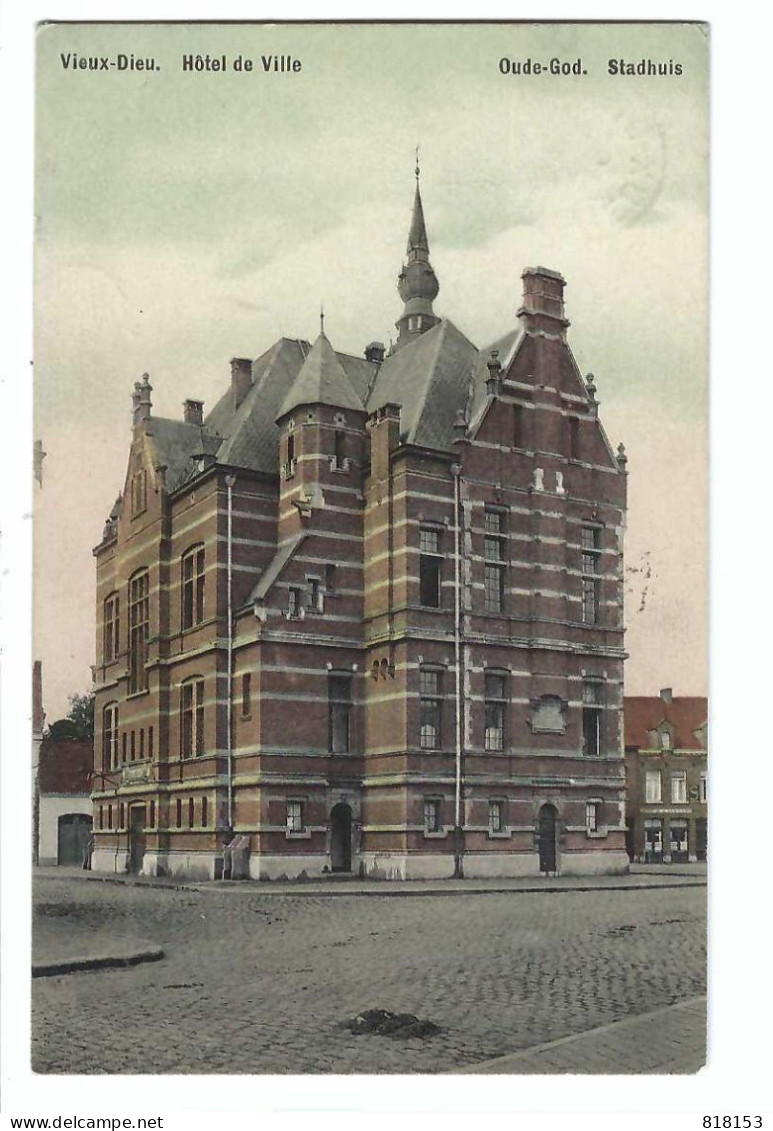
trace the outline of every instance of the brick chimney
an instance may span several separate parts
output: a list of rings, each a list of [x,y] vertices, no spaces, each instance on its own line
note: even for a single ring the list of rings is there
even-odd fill
[[[382,342],[373,341],[366,346],[364,353],[365,358],[369,363],[382,364],[385,354],[385,346]]]
[[[252,387],[252,360],[244,358],[232,358],[231,363],[231,380],[234,402],[233,406],[236,411]]]
[[[516,315],[523,319],[526,332],[542,331],[547,333],[563,335],[569,323],[564,316],[563,294],[565,281],[560,273],[543,267],[525,268],[522,274],[524,287],[523,304]]]
[[[186,399],[184,402],[184,422],[190,424],[203,425],[203,401],[192,399]]]
[[[661,689],[659,694],[661,701],[665,704],[672,704],[673,694],[672,689],[673,688],[670,687]]]
[[[370,458],[371,464],[371,474],[374,481],[386,479],[389,473],[390,454],[397,447],[400,437],[400,420],[401,406],[388,402],[369,416],[365,425],[370,432],[371,444]]]

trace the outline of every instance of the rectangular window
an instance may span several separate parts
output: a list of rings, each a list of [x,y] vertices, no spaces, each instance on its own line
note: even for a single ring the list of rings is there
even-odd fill
[[[433,528],[420,527],[420,588],[419,601],[422,606],[434,608],[439,608],[441,604],[441,591],[442,561],[440,541],[440,531]]]
[[[647,804],[659,804],[661,801],[661,776],[660,771],[654,770],[652,771],[646,771],[645,780],[645,800]]]
[[[118,811],[117,828],[124,828],[124,804],[119,802]]]
[[[144,728],[140,728],[139,735],[139,756],[140,760],[144,760],[145,752],[145,732]]]
[[[130,734],[130,759],[132,762],[135,761],[136,753],[136,733],[133,729]]]
[[[441,690],[441,675],[440,671],[422,669],[419,674],[420,686],[420,744],[422,749],[438,749],[441,744],[441,709],[442,705]]]
[[[208,799],[206,796],[202,798],[201,807],[201,823],[202,827],[206,827],[208,823]]]
[[[330,672],[328,678],[329,751],[333,753],[347,753],[350,748],[350,721],[352,676],[347,673],[338,673]]]
[[[103,769],[118,768],[118,730],[119,710],[117,702],[106,706],[103,712]]]
[[[498,613],[503,611],[505,600],[505,576],[506,544],[505,512],[486,508],[484,524],[484,603],[486,611]]]
[[[287,802],[286,809],[286,827],[289,832],[302,832],[304,828],[303,817],[303,803],[298,800],[292,800]]]
[[[290,586],[288,590],[288,618],[293,619],[301,616],[302,608],[302,591],[300,587]]]
[[[586,828],[588,832],[598,832],[598,802],[592,801],[586,801]]]
[[[108,829],[112,830],[113,826],[113,808],[112,804],[108,804]]]
[[[309,611],[313,613],[322,612],[322,601],[321,584],[319,579],[314,577],[307,578],[309,586]]]
[[[117,658],[119,650],[119,594],[113,594],[104,601],[103,618],[103,664],[109,664]]]
[[[282,465],[281,470],[282,479],[288,479],[293,478],[296,466],[295,443],[294,435],[292,432],[288,434],[286,442],[286,459]]]
[[[194,825],[195,805],[194,800],[191,796],[188,801],[188,827],[192,829]]]
[[[504,831],[504,818],[503,814],[504,806],[503,802],[499,800],[490,800],[488,804],[488,825],[490,833],[497,833]]]
[[[204,576],[205,553],[203,546],[191,550],[183,556],[181,566],[181,587],[182,591],[181,606],[181,626],[183,630],[188,629],[202,622],[204,618]]]
[[[699,792],[699,800],[704,803],[707,802],[707,773],[702,771],[700,775]]]
[[[176,824],[177,828],[182,827],[182,799],[177,797],[176,802]]]
[[[149,629],[149,572],[145,570],[130,578],[129,587],[129,694],[148,689],[146,666],[147,660],[147,645]]]
[[[149,825],[151,828],[155,827],[155,801],[151,799],[149,806]]]
[[[582,699],[583,703],[582,714],[582,732],[583,741],[582,752],[584,756],[600,756],[602,743],[601,726],[602,713],[601,708],[601,694],[602,686],[599,682],[589,681],[584,681],[582,687]]]
[[[242,717],[249,717],[251,713],[251,673],[247,672],[242,675],[242,696],[241,709]]]
[[[334,436],[334,465],[336,469],[343,470],[345,466],[346,450],[346,433],[340,429],[335,431]]]
[[[336,568],[335,564],[329,563],[325,565],[325,591],[328,596],[335,592],[336,574]]]
[[[148,729],[148,758],[152,760],[154,755],[154,727],[150,726]]]
[[[122,751],[121,760],[123,764],[127,761],[127,733],[125,730],[122,734]]]
[[[437,799],[424,799],[424,829],[425,833],[433,833],[442,831],[441,801]]]
[[[601,531],[599,527],[583,526],[581,530],[581,545],[582,549],[581,560],[582,584],[582,619],[585,624],[599,624],[600,583],[598,577],[600,570],[601,549],[600,545]]]
[[[506,676],[503,674],[487,672],[484,677],[485,692],[484,715],[484,745],[486,750],[499,751],[504,749],[505,723],[507,696]]]
[[[671,774],[671,803],[685,804],[687,800],[686,781],[686,771],[676,771]]]
[[[204,681],[200,679],[194,679],[182,684],[180,690],[180,716],[181,754],[183,758],[204,754]]]

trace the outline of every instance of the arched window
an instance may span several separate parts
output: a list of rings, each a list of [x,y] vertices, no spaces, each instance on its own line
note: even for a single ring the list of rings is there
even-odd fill
[[[119,709],[116,701],[106,705],[103,710],[103,741],[102,745],[103,755],[103,769],[107,770],[118,767],[118,729]]]
[[[147,661],[147,645],[149,630],[149,573],[146,568],[136,572],[129,580],[129,695],[147,689],[147,674],[145,666]]]
[[[190,628],[202,622],[204,618],[204,581],[205,551],[203,546],[194,546],[185,553],[181,560],[181,626],[183,630]]]

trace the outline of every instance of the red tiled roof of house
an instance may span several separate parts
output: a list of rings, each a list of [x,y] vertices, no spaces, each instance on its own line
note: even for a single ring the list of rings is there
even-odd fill
[[[79,740],[54,740],[44,737],[40,749],[39,776],[39,790],[41,794],[88,794],[92,791],[90,774],[93,769],[93,745],[91,741]]]
[[[675,728],[674,748],[695,748],[702,745],[694,733],[708,721],[708,702],[706,697],[674,696],[670,702],[666,702],[659,696],[625,696],[624,704],[625,745],[646,748],[650,746],[647,732],[658,727],[662,722],[667,721]]]

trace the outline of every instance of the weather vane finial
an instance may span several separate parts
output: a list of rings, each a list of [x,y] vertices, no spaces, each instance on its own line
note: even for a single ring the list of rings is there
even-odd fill
[[[415,150],[415,161],[416,159],[415,174],[417,181],[420,176],[419,146],[417,143]]]

